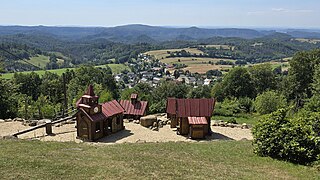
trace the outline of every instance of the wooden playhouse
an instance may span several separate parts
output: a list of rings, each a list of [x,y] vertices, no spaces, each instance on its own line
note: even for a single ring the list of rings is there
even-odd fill
[[[122,106],[115,100],[100,104],[98,102],[99,97],[94,94],[93,87],[94,86],[90,85],[86,93],[77,101],[77,105],[78,111],[76,115],[77,129],[77,137],[81,139],[90,141],[94,141],[101,138],[113,133],[120,131],[124,129],[123,120],[124,110]]]
[[[191,138],[196,139],[203,138],[208,135],[211,135],[211,129],[210,127],[211,117],[214,109],[215,101],[214,99],[184,99],[168,98],[167,103],[167,115],[171,120],[171,127],[177,127],[177,134],[183,135],[187,135]]]

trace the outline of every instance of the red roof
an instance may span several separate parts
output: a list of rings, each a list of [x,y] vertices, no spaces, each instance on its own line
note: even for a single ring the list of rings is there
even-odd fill
[[[90,116],[90,115],[85,112],[80,105],[80,110],[88,117],[89,117],[90,120],[95,121],[103,120],[113,116],[117,114],[123,113],[125,111],[123,107],[115,100],[114,100],[107,102],[103,104],[102,105],[102,112],[100,113],[95,114]]]
[[[207,119],[204,117],[188,117],[188,121],[190,125],[204,125],[208,124]]]
[[[125,110],[116,100],[112,100],[112,101],[107,102],[103,104],[102,105],[102,110],[103,114],[107,117],[114,116],[112,115],[119,114],[125,112]]]
[[[133,102],[129,100],[120,100],[120,103],[121,105],[125,110],[124,114],[129,115],[136,115],[141,116],[145,115],[146,110],[148,101],[136,101],[135,103],[131,103]]]
[[[212,99],[176,99],[168,98],[167,103],[167,113],[176,114],[177,117],[211,117],[214,109],[215,101],[212,97]]]
[[[167,102],[166,112],[170,114],[176,114],[176,99],[174,98],[169,98],[168,97]]]

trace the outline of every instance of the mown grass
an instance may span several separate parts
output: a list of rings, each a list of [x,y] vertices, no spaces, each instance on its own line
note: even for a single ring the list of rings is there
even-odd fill
[[[70,70],[75,68],[64,68],[60,69],[48,70],[30,71],[25,71],[20,73],[27,74],[33,72],[34,72],[40,75],[41,77],[47,71],[55,73],[59,75],[61,75],[68,69]],[[116,74],[121,72],[123,70],[127,69],[129,72],[130,70],[126,65],[122,64],[107,64],[112,70],[112,72]],[[1,74],[0,78],[9,79],[11,79],[13,77],[14,73],[4,73],[6,74]],[[94,66],[96,67],[100,67],[104,68],[107,66],[103,65],[99,65],[101,66]]]
[[[20,141],[0,140],[0,178],[3,179],[315,179],[319,178],[320,174],[315,168],[293,164],[264,157],[258,157],[252,151],[251,141],[220,141],[204,143],[153,143],[131,144],[107,145],[94,145],[70,143],[47,142],[33,141]]]

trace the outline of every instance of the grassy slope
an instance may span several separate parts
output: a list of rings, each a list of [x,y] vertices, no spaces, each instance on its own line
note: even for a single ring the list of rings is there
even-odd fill
[[[108,66],[112,69],[113,73],[119,73],[123,70],[126,69],[130,71],[130,70],[126,65],[122,64],[108,64]],[[57,73],[59,75],[60,75],[66,71],[68,69],[75,69],[73,68],[64,68],[62,69],[48,70],[46,70],[50,72]],[[2,74],[1,78],[7,79],[11,79],[13,77],[14,73],[5,73],[7,74]],[[45,72],[45,70],[42,70],[38,71],[34,71],[35,72],[39,74],[39,75],[43,75]],[[32,71],[24,71],[26,72],[21,72],[24,73],[31,73]],[[105,65],[100,65],[102,66],[95,66],[98,67],[105,67]]]
[[[208,143],[157,143],[129,144],[98,146],[84,144],[30,141],[10,141],[0,140],[0,175],[1,179],[97,179],[315,179],[319,177],[320,173],[313,168],[256,156],[252,151],[251,141],[219,141]]]
[[[34,65],[39,67],[44,68],[46,67],[46,64],[50,62],[49,59],[49,57],[47,56],[42,55],[38,55],[38,56],[31,57],[30,60],[27,60],[28,62]]]
[[[171,54],[166,53],[169,51],[170,52],[180,51],[183,49],[162,49],[164,50],[159,50],[149,51],[143,54],[147,54],[153,56],[157,59],[162,60],[160,59],[165,58]],[[186,51],[190,53],[200,55],[198,54],[203,54],[203,51],[199,50],[196,48],[182,48]]]

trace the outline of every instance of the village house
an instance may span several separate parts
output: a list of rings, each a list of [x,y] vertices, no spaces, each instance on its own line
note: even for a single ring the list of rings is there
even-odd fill
[[[210,127],[211,117],[213,113],[215,103],[215,99],[185,99],[167,98],[167,105],[166,109],[167,113],[167,117],[171,120],[171,128],[177,127],[177,134],[184,135],[188,135],[189,137],[194,139],[203,138],[208,135],[211,135],[211,129]]]
[[[148,106],[148,102],[146,101],[139,101],[138,98],[138,94],[131,94],[130,100],[120,100],[120,104],[125,110],[124,114],[124,118],[129,119],[140,119],[141,117],[146,115]]]
[[[94,141],[101,138],[113,133],[120,131],[124,129],[123,119],[124,111],[123,107],[115,100],[111,101],[101,104],[98,103],[99,97],[94,94],[93,87],[91,84],[88,89],[84,95],[78,100],[76,104],[78,109],[76,116],[77,128],[77,137],[81,139],[90,141]]]

